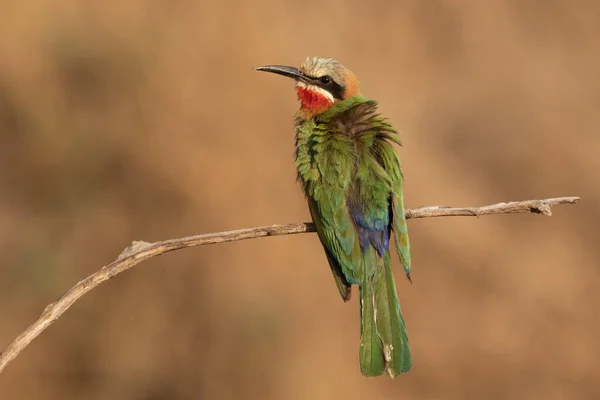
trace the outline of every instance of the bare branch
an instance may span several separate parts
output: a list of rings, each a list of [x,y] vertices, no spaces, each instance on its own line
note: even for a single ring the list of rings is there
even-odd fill
[[[551,207],[562,204],[576,204],[581,199],[578,197],[562,197],[560,198],[553,198],[542,200],[530,200],[496,204],[478,207],[455,208],[440,206],[423,207],[410,210],[406,210],[406,218],[409,219],[453,216],[474,216],[476,217],[485,215],[500,214],[526,213],[528,212],[541,214],[547,216],[552,216]]]
[[[30,342],[51,325],[73,304],[85,294],[107,280],[145,260],[168,252],[189,247],[235,241],[263,237],[315,232],[315,226],[311,223],[295,223],[283,225],[275,225],[199,235],[150,243],[137,241],[123,251],[115,261],[103,267],[98,271],[76,284],[67,292],[55,302],[48,305],[40,317],[22,333],[4,348],[0,354],[0,373]],[[563,204],[574,204],[580,201],[580,197],[563,197],[541,200],[531,200],[497,204],[480,207],[454,208],[440,206],[424,207],[406,210],[406,218],[411,219],[450,216],[475,216],[532,212],[550,216],[552,206]]]

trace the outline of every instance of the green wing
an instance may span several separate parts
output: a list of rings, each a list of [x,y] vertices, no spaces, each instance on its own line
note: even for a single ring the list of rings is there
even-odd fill
[[[361,278],[362,256],[359,240],[346,200],[354,167],[353,144],[344,136],[327,131],[326,126],[317,126],[313,121],[299,126],[297,133],[297,156],[296,163],[299,177],[308,200],[310,212],[317,229],[318,235],[324,248],[339,291],[345,302],[350,298],[350,285],[359,283]]]
[[[335,246],[329,235],[325,233],[325,225],[318,206],[313,199],[309,198],[308,202],[309,204],[309,208],[313,221],[317,228],[317,232],[322,244],[323,244],[329,264],[339,291],[342,298],[345,302],[349,300],[351,296],[351,285],[348,281],[339,262],[337,257],[332,254],[329,248],[334,248]]]
[[[317,229],[317,233],[326,252],[328,260],[342,298],[347,301],[350,297],[350,284],[357,284],[362,277],[361,273],[362,265],[362,253],[358,237],[346,201],[346,195],[343,186],[335,183],[328,183],[324,180],[323,186],[313,188],[312,196],[308,195],[308,200],[310,212]]]
[[[403,176],[401,166],[400,157],[390,142],[402,145],[395,132],[387,132],[381,135],[388,141],[382,140],[378,142],[376,151],[380,157],[381,161],[391,180],[392,191],[390,195],[390,205],[392,212],[392,227],[394,234],[397,252],[401,263],[409,280],[411,271],[410,245],[405,214],[403,198]]]

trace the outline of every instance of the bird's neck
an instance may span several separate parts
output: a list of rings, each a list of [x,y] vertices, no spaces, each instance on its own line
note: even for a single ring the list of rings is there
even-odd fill
[[[298,122],[305,120],[317,119],[322,122],[328,122],[334,118],[345,113],[351,109],[365,103],[370,103],[373,107],[373,111],[378,103],[359,95],[357,95],[331,104],[323,110],[317,110],[320,112],[313,112],[311,113],[309,109],[305,109],[301,107],[296,116]]]

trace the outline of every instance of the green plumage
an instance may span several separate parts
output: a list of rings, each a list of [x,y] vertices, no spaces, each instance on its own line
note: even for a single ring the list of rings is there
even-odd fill
[[[309,208],[341,296],[346,302],[350,297],[350,284],[357,284],[360,289],[361,339],[360,350],[360,368],[365,376],[374,376],[387,372],[392,378],[411,369],[410,348],[391,269],[389,242],[393,234],[399,258],[406,273],[410,278],[410,255],[402,192],[403,181],[399,157],[392,144],[400,144],[396,131],[382,118],[376,114],[376,103],[360,95],[341,101],[325,112],[307,119],[299,112],[296,121],[296,163],[299,180],[308,199]]]

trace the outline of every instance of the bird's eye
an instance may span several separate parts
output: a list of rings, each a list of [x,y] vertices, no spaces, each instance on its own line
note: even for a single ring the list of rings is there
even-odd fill
[[[323,76],[320,78],[320,82],[323,84],[329,84],[331,82],[331,78],[328,76]]]

